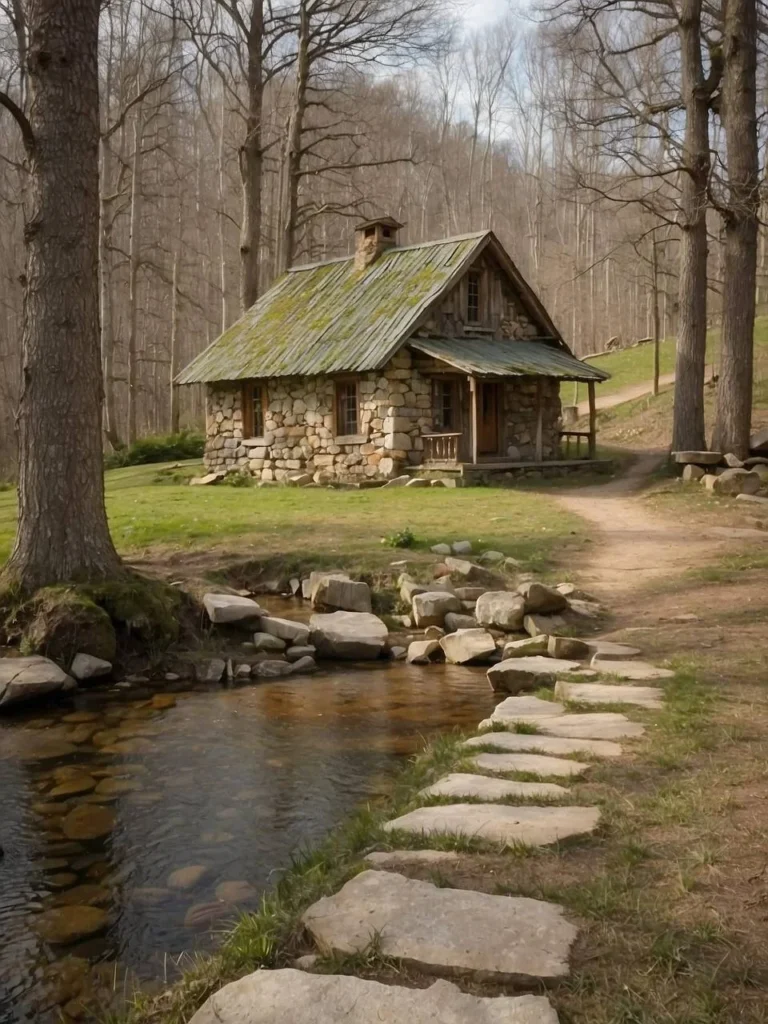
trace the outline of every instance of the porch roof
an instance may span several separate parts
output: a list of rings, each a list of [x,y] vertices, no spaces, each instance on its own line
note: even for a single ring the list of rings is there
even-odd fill
[[[411,348],[444,362],[468,374],[485,377],[528,376],[544,376],[577,381],[603,381],[610,378],[610,374],[579,360],[568,352],[545,341],[530,341],[498,340],[483,338],[460,337],[456,338],[411,338],[408,343]]]

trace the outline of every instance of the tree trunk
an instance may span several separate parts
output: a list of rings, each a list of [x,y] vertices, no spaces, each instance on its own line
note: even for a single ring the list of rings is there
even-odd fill
[[[23,332],[23,382],[19,411],[20,474],[19,479],[19,527],[5,576],[27,592],[49,584],[78,579],[103,577],[120,571],[120,562],[109,535],[104,503],[101,433],[103,392],[100,356],[98,307],[99,195],[98,166],[99,127],[98,56],[99,0],[30,0],[28,11],[29,44],[27,57],[30,88],[29,120],[32,132],[26,237],[26,277]]]
[[[138,113],[134,125],[134,149],[132,169],[130,224],[129,281],[128,366],[128,444],[133,443],[138,438],[137,417],[138,392],[139,388],[138,371],[137,335],[138,327],[138,288],[141,263],[142,168],[143,132],[140,113]]]
[[[285,206],[279,250],[278,269],[280,273],[286,272],[292,264],[295,255],[298,214],[298,200],[301,164],[301,142],[303,133],[310,65],[309,52],[309,18],[306,2],[302,0],[299,13],[299,31],[293,104],[287,128],[283,167],[285,185],[283,190]]]
[[[248,111],[246,121],[246,135],[240,151],[240,169],[242,185],[242,209],[240,247],[240,290],[241,312],[245,312],[258,298],[259,288],[260,248],[262,228],[262,201],[261,197],[263,173],[262,120],[264,84],[263,79],[263,39],[264,29],[263,0],[253,0],[247,44],[247,69]]]
[[[179,433],[180,425],[180,403],[179,386],[174,382],[179,370],[179,354],[178,333],[180,297],[179,292],[179,267],[181,255],[183,222],[182,205],[180,201],[177,225],[177,237],[174,252],[172,279],[172,297],[170,343],[170,433]]]
[[[116,450],[122,446],[117,423],[114,380],[114,319],[112,285],[112,258],[111,254],[113,221],[109,192],[112,186],[112,152],[109,140],[102,138],[100,146],[101,151],[99,256],[100,276],[101,353],[105,392],[104,409],[104,433],[111,447]]]
[[[704,82],[701,49],[701,0],[681,0],[679,22],[681,53],[682,93],[686,113],[681,190],[681,225],[679,300],[679,325],[676,355],[672,450],[702,450],[705,446],[703,393],[706,350],[707,244],[706,214],[707,206],[707,188],[710,166],[709,143],[709,93]]]
[[[652,276],[652,319],[654,354],[653,367],[653,396],[659,395],[660,359],[661,325],[659,298],[659,271],[657,242],[654,231],[651,236]]]
[[[757,21],[755,0],[724,0],[724,58],[722,109],[726,138],[729,204],[725,217],[725,243],[721,362],[717,393],[717,415],[713,447],[743,458],[748,455],[751,423],[753,372],[753,355],[759,190],[759,175],[756,106],[756,55]]]

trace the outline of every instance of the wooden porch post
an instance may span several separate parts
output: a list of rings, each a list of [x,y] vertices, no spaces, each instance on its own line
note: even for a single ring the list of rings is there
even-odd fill
[[[471,376],[469,378],[470,402],[471,449],[471,461],[473,465],[478,463],[478,414],[477,391],[477,382],[475,378]]]
[[[537,378],[536,396],[537,412],[536,438],[535,442],[536,458],[537,462],[543,462],[543,414],[542,391],[542,383],[541,378]]]
[[[595,382],[591,379],[588,384],[589,418],[589,458],[594,460],[596,452],[596,416],[595,393]]]

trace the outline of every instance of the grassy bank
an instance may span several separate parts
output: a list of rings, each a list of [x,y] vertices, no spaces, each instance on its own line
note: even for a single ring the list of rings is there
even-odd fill
[[[430,842],[384,833],[382,823],[423,803],[417,792],[445,773],[469,768],[458,734],[437,740],[401,772],[387,801],[361,810],[317,849],[301,857],[264,899],[258,912],[241,917],[215,956],[195,960],[180,982],[159,997],[137,999],[124,1024],[182,1024],[220,986],[255,969],[288,967],[296,957],[313,950],[300,924],[301,913],[318,898],[333,893],[364,866],[363,858],[370,850],[425,846],[456,850],[463,856],[434,870],[423,867],[403,868],[404,873],[439,884],[561,902],[581,930],[571,978],[551,995],[563,1021],[591,1020],[592,1024],[706,1024],[735,1019],[730,1001],[734,938],[694,895],[700,878],[716,860],[715,843],[691,842],[692,834],[701,839],[707,822],[715,836],[729,799],[717,785],[711,754],[723,744],[716,691],[701,681],[701,667],[682,663],[669,687],[666,710],[655,714],[631,711],[630,716],[646,722],[649,733],[633,755],[592,767],[586,783],[572,785],[568,803],[598,803],[604,819],[598,834],[550,847],[505,849],[472,840],[438,839]],[[324,973],[343,973],[418,986],[430,983],[413,969],[381,956],[374,941],[369,949],[353,956],[321,958],[313,969]],[[711,969],[715,960],[729,960],[721,991]],[[500,995],[500,985],[471,983],[471,992]]]
[[[299,556],[308,563],[327,565],[340,562],[352,572],[376,571],[402,555],[380,540],[408,527],[417,539],[408,559],[426,557],[430,545],[470,538],[476,550],[495,547],[526,562],[534,570],[545,567],[555,548],[582,536],[580,521],[559,509],[544,495],[510,489],[471,488],[461,489],[433,488],[342,491],[319,489],[310,491],[288,488],[194,487],[164,482],[178,473],[195,473],[196,464],[184,464],[179,472],[168,466],[138,466],[106,472],[107,507],[112,535],[122,555],[155,558],[193,552],[208,554],[212,566],[224,551],[246,559]],[[16,509],[15,491],[0,492],[0,564],[9,554],[15,529]]]

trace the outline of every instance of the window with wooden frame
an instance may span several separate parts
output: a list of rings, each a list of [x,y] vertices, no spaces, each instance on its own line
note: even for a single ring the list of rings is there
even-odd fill
[[[265,423],[267,407],[267,394],[265,385],[255,381],[249,381],[243,384],[242,393],[243,425],[243,438],[263,437],[265,433]]]
[[[335,420],[336,434],[342,436],[358,435],[359,431],[359,405],[358,382],[356,378],[338,379],[335,383]]]
[[[432,384],[433,403],[433,429],[437,432],[458,432],[460,428],[459,393],[458,383],[455,378],[447,377],[443,378],[435,377]]]
[[[467,284],[467,323],[480,323],[481,293],[481,272],[473,271],[467,274],[466,282]]]

